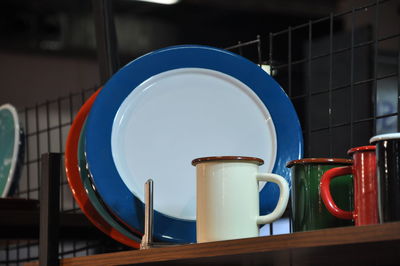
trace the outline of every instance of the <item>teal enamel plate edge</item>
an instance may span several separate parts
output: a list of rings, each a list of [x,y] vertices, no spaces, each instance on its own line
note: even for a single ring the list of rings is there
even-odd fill
[[[82,183],[87,193],[88,197],[98,213],[114,228],[124,235],[128,237],[132,240],[140,244],[141,240],[141,237],[134,234],[127,229],[123,226],[117,221],[112,216],[105,208],[102,204],[99,198],[98,198],[89,178],[90,173],[87,168],[87,164],[85,154],[85,145],[83,136],[85,131],[86,123],[84,123],[82,127],[81,132],[78,143],[78,155],[79,169]]]
[[[0,193],[1,197],[6,197],[9,193],[15,178],[16,178],[17,168],[21,143],[20,139],[21,135],[20,128],[17,111],[11,104],[5,104],[0,107],[0,175]]]

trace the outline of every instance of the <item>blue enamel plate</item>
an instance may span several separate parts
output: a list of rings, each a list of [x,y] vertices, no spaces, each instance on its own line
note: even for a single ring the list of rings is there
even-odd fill
[[[105,85],[97,97],[87,120],[86,137],[87,160],[93,182],[103,201],[119,219],[136,229],[143,232],[144,210],[144,184],[148,178],[154,179],[154,237],[159,241],[182,243],[196,242],[195,230],[196,208],[196,182],[195,169],[190,163],[195,158],[213,156],[245,156],[262,158],[264,162],[259,171],[281,174],[290,182],[289,172],[285,165],[289,161],[301,158],[303,150],[302,134],[298,118],[291,102],[280,86],[259,66],[237,55],[227,51],[205,46],[186,45],[166,48],[145,55],[131,62],[116,73]],[[274,183],[260,184],[260,213],[265,214],[271,212],[276,205],[279,195],[279,189]]]

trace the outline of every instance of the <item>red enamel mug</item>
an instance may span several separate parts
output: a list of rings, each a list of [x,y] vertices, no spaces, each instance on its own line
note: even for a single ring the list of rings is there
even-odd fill
[[[321,197],[328,211],[335,216],[342,219],[353,219],[356,226],[371,224],[377,224],[378,222],[377,182],[376,171],[376,163],[375,146],[361,146],[363,147],[352,148],[347,153],[353,157],[353,164],[349,166],[333,168],[329,170],[321,177],[320,188]],[[338,207],[332,198],[329,186],[332,179],[336,177],[350,174],[353,176],[354,192],[354,211],[344,211]]]

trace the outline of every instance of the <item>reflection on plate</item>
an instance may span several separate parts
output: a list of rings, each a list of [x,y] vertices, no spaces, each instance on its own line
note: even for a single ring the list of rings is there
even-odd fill
[[[100,90],[98,90],[86,101],[77,114],[69,131],[67,139],[65,155],[65,164],[67,179],[73,195],[79,206],[84,213],[93,224],[103,232],[121,243],[135,248],[139,248],[139,243],[126,236],[110,225],[97,211],[89,199],[81,180],[77,155],[78,151],[78,143],[81,130],[85,120],[94,101]]]
[[[0,107],[0,197],[6,197],[10,192],[11,188],[13,184],[16,180],[18,176],[18,165],[22,163],[17,161],[23,158],[22,152],[23,148],[23,142],[22,144],[23,136],[22,132],[20,129],[19,121],[17,112],[15,108],[10,104],[5,104]]]
[[[136,59],[116,73],[106,85],[94,104],[87,121],[86,140],[87,159],[94,184],[105,203],[122,220],[134,228],[143,231],[143,185],[148,178],[154,179],[155,236],[158,240],[177,242],[195,242],[195,170],[190,163],[194,158],[210,156],[236,155],[262,158],[265,162],[261,170],[282,175],[290,182],[289,174],[285,162],[302,157],[302,136],[298,118],[290,100],[276,82],[258,66],[239,56],[226,51],[204,46],[178,46],[159,50]],[[260,206],[262,214],[273,211],[279,196],[279,189],[275,184],[266,183],[260,191]]]

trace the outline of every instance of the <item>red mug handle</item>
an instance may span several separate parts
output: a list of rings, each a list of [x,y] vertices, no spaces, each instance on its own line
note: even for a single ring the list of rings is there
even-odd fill
[[[332,179],[336,177],[345,175],[352,174],[352,166],[341,167],[333,168],[325,172],[322,177],[320,183],[320,189],[321,197],[328,211],[333,215],[339,218],[344,219],[353,219],[354,212],[349,211],[345,211],[339,208],[334,201],[331,194],[330,189],[330,183]]]

